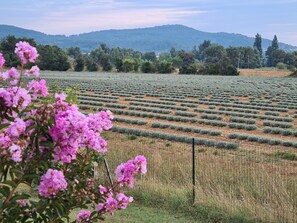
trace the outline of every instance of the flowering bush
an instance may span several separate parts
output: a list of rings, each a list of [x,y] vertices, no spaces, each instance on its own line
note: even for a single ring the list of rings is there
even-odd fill
[[[82,209],[76,216],[75,222],[94,222],[98,220],[103,220],[106,214],[113,214],[115,210],[126,208],[133,198],[125,195],[120,189],[126,186],[133,187],[134,183],[134,176],[139,173],[146,174],[146,159],[142,156],[137,156],[132,160],[120,165],[116,170],[116,179],[113,185],[107,186],[100,185],[100,180],[94,180],[94,169],[93,162],[99,162],[107,151],[107,143],[101,136],[101,132],[111,129],[113,117],[111,111],[102,111],[96,114],[85,115],[79,112],[78,107],[66,101],[66,94],[57,94],[50,97],[45,80],[35,80],[31,78],[39,78],[39,69],[36,65],[27,70],[23,66],[29,62],[34,63],[38,56],[37,50],[26,42],[18,42],[15,51],[20,59],[20,69],[14,68],[4,71],[5,59],[0,52],[0,80],[6,88],[0,88],[0,222],[65,222],[70,220],[69,214],[75,210]],[[28,76],[30,81],[26,84],[22,82],[23,76]],[[34,99],[42,99],[47,98],[41,102],[33,104]],[[55,100],[50,100],[53,96]]]

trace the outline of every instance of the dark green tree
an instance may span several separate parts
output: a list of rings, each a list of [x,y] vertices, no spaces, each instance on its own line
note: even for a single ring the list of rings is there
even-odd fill
[[[254,48],[256,48],[258,50],[260,57],[261,59],[262,57],[263,52],[262,47],[262,39],[260,34],[258,32],[255,37]]]
[[[156,68],[154,63],[150,61],[144,61],[141,66],[141,69],[143,73],[154,73],[156,72]]]
[[[205,41],[198,46],[198,50],[196,55],[196,59],[200,60],[204,60],[203,53],[204,50],[212,45],[210,40],[203,40]]]
[[[60,48],[56,46],[44,45],[39,45],[37,48],[39,53],[39,57],[37,61],[37,64],[41,70],[49,70],[60,71],[64,71],[69,70],[70,66],[66,52],[64,51]]]
[[[75,63],[75,65],[74,70],[77,71],[82,71],[84,70],[84,66],[85,64],[84,60],[82,56],[76,56]]]
[[[157,64],[157,72],[160,73],[164,74],[168,73],[172,73],[174,70],[174,68],[171,62],[163,61],[159,62]]]
[[[143,55],[143,59],[149,61],[153,62],[157,61],[157,58],[155,52],[147,52]]]
[[[273,38],[271,46],[268,47],[266,53],[265,52],[266,56],[266,60],[267,58],[266,64],[269,68],[270,67],[274,66],[274,60],[272,56],[273,52],[278,49],[279,49],[278,40],[276,35],[274,35],[274,38]]]

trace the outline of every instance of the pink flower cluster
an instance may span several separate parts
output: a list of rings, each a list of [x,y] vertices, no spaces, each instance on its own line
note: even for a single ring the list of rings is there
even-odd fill
[[[11,69],[3,73],[0,73],[0,77],[2,80],[6,80],[10,78],[14,79],[11,81],[10,82],[11,85],[16,85],[18,83],[20,76],[20,75],[16,68],[12,67]]]
[[[147,170],[146,166],[147,164],[146,158],[144,156],[138,155],[140,156],[136,156],[134,160],[130,160],[127,162],[118,166],[115,172],[117,177],[117,181],[121,187],[128,185],[131,188],[135,187],[134,186],[134,175],[140,172],[143,174],[145,174]]]
[[[76,215],[76,222],[79,223],[84,223],[91,222],[90,216],[91,214],[91,212],[87,210],[82,210],[79,212],[80,213]]]
[[[6,106],[10,108],[16,108],[20,110],[24,110],[31,102],[31,97],[27,90],[23,88],[19,87],[10,87],[12,88],[8,88],[5,90],[4,88],[0,88],[0,99],[4,100]]]
[[[99,186],[100,192],[100,193],[105,201],[104,203],[99,203],[97,206],[96,211],[100,211],[103,217],[106,213],[113,215],[114,211],[120,209],[126,209],[129,203],[133,202],[133,197],[128,197],[124,194],[119,192],[118,194],[117,192],[115,198],[114,195],[111,189],[107,189],[107,188],[101,185]]]
[[[79,148],[89,148],[94,150],[100,153],[105,153],[107,150],[107,143],[99,134],[104,130],[109,130],[112,126],[111,120],[112,116],[110,112],[100,112],[97,114],[91,114],[87,116],[79,112],[77,107],[69,104],[63,101],[66,97],[63,95],[56,95],[56,103],[54,103],[55,115],[55,125],[50,128],[49,132],[53,140],[56,144],[55,150],[55,161],[61,161],[64,163],[69,163],[76,158],[76,155]]]
[[[23,153],[22,149],[20,145],[22,145],[22,147],[26,145],[26,141],[25,143],[24,140],[20,139],[20,136],[24,134],[26,128],[26,124],[24,120],[19,118],[16,118],[14,122],[10,122],[10,125],[1,133],[0,134],[0,148],[2,148],[2,150],[0,150],[0,156],[2,151],[4,154],[8,154],[7,153],[3,151],[7,150],[9,151],[9,156],[13,161],[18,162],[22,161],[22,153]]]
[[[40,70],[39,67],[35,65],[36,66],[31,66],[33,67],[29,70],[26,70],[25,72],[25,76],[31,76],[31,75],[37,78],[38,78],[40,74]]]
[[[31,46],[28,42],[22,41],[21,41],[16,44],[15,52],[19,57],[21,60],[22,64],[26,64],[28,60],[29,61],[33,63],[37,58],[39,56],[35,47]]]
[[[48,169],[46,173],[41,177],[41,181],[39,186],[38,187],[39,195],[43,197],[46,197],[55,196],[57,193],[66,189],[68,184],[67,183],[64,176],[63,172],[61,171],[56,170],[52,169]]]
[[[38,81],[34,80],[30,81],[27,86],[29,91],[32,91],[33,95],[34,100],[35,99],[39,96],[45,97],[49,95],[48,90],[46,85],[46,81],[42,79],[43,80]]]

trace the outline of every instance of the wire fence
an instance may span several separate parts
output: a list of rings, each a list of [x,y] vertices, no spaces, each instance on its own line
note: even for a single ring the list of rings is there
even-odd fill
[[[284,156],[279,156],[269,148],[252,146],[246,149],[232,150],[227,150],[198,146],[194,144],[188,144],[122,134],[112,134],[107,137],[109,144],[109,152],[106,158],[110,169],[113,173],[117,165],[124,162],[139,154],[145,155],[147,158],[148,173],[136,182],[136,191],[142,191],[151,197],[158,196],[158,198],[171,199],[174,197],[181,202],[194,203],[195,206],[215,207],[228,213],[234,215],[246,214],[255,222],[297,222],[297,166],[296,161],[288,159]]]

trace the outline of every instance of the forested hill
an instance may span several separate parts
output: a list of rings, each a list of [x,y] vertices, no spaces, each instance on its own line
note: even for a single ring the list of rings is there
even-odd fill
[[[79,46],[83,52],[88,52],[97,47],[101,43],[105,43],[111,47],[131,48],[137,50],[145,52],[151,51],[160,52],[169,51],[173,46],[177,49],[191,50],[193,46],[198,45],[205,40],[211,40],[211,42],[221,45],[225,47],[232,46],[253,46],[254,38],[245,36],[240,34],[222,33],[211,33],[199,31],[182,25],[170,25],[158,26],[150,28],[129,29],[119,30],[109,30],[99,31],[68,36],[62,35],[49,35],[39,32],[16,27],[14,26],[0,25],[0,38],[4,38],[8,35],[14,35],[17,37],[26,37],[33,38],[40,44],[56,45],[63,48],[68,48],[74,46]],[[279,43],[280,48],[286,51],[293,51],[297,50],[297,47],[283,43]],[[262,39],[262,44],[264,50],[271,44],[271,40],[266,39]]]

